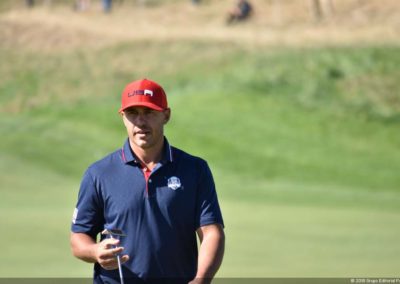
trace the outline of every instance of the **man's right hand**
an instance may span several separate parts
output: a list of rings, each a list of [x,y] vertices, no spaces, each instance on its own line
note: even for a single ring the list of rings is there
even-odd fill
[[[100,265],[102,267],[107,270],[111,270],[118,269],[117,255],[121,253],[125,249],[122,247],[117,247],[120,242],[118,239],[113,239],[109,238],[102,241],[94,245],[94,253],[96,260]],[[129,255],[120,255],[121,264],[129,260]]]

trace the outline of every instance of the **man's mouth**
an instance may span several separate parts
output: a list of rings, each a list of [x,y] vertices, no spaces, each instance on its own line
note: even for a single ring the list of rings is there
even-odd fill
[[[138,135],[145,135],[150,134],[150,131],[146,130],[138,130],[140,131],[136,131],[135,134]]]

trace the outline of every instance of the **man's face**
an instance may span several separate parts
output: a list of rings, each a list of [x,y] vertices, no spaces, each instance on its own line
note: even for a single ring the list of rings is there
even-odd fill
[[[123,111],[122,114],[123,120],[131,143],[135,146],[144,149],[144,150],[149,149],[163,142],[163,127],[168,121],[170,117],[170,109],[166,109],[162,111],[157,111],[150,108],[138,106],[136,107],[131,107]]]

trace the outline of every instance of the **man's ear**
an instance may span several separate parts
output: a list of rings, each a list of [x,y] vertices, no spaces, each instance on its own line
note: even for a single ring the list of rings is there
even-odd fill
[[[164,124],[167,124],[170,119],[171,115],[171,109],[169,108],[165,109],[163,112],[165,117]]]
[[[127,125],[127,119],[124,113],[125,112],[120,112],[120,115],[124,125],[125,125],[126,128]]]

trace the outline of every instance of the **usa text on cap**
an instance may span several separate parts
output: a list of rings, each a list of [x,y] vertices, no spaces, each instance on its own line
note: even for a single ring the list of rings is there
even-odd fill
[[[150,108],[159,111],[161,111],[168,108],[167,98],[165,92],[161,86],[155,82],[147,79],[142,79],[130,83],[127,85],[122,93],[121,103],[121,107],[119,113],[130,107],[137,106],[142,106]]]

